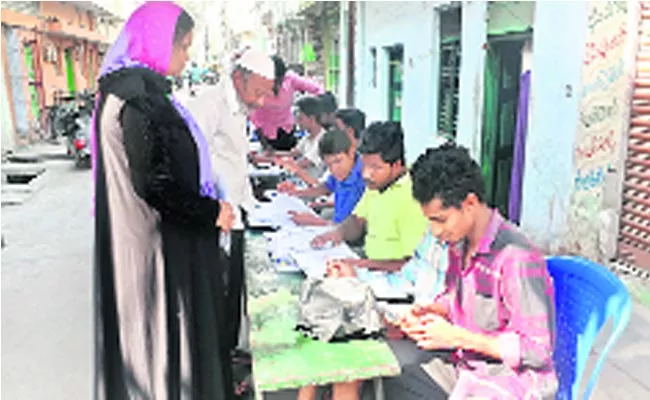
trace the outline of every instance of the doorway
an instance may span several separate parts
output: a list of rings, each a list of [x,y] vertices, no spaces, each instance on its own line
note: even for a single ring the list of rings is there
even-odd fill
[[[32,49],[33,44],[29,44],[24,47],[25,59],[25,64],[27,68],[27,72],[29,83],[29,88],[30,98],[31,102],[32,114],[37,121],[40,117],[40,112],[38,94],[36,87],[36,78],[34,61],[34,55]]]
[[[503,216],[508,217],[509,197],[514,152],[515,134],[517,119],[517,112],[519,97],[519,85],[522,61],[522,50],[528,37],[517,35],[511,36],[501,36],[489,39],[486,59],[484,81],[484,105],[481,156],[482,171],[486,186],[487,203],[498,209]]]
[[[68,90],[71,94],[76,93],[76,85],[74,67],[72,52],[72,48],[66,48],[64,52],[65,61],[66,65],[66,73]]]

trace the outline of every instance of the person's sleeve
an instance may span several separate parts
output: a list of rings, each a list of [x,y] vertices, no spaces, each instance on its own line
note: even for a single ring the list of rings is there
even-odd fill
[[[542,257],[534,253],[516,248],[507,248],[501,251],[498,261],[503,275],[501,292],[508,319],[508,323],[504,332],[499,334],[499,341],[503,362],[513,368],[529,367],[535,369],[548,368],[552,363],[553,350],[552,341],[554,318],[553,292],[551,280],[546,268],[546,263]]]
[[[301,92],[305,92],[314,95],[319,95],[325,92],[324,88],[316,82],[310,79],[302,77],[292,72],[287,72],[287,78],[291,80],[291,86],[294,91]]]
[[[427,221],[422,212],[421,208],[417,202],[413,200],[409,191],[408,198],[403,200],[401,205],[396,205],[399,207],[397,223],[397,228],[400,240],[402,256],[407,257],[411,256],[420,242],[427,229]]]
[[[366,220],[367,220],[368,214],[368,206],[369,208],[368,202],[370,201],[368,197],[369,195],[369,190],[366,190],[364,194],[359,201],[352,212],[352,215],[354,215],[359,218]]]
[[[120,120],[123,131],[123,140],[131,174],[131,179],[136,193],[153,208],[159,212],[162,218],[182,226],[200,228],[215,228],[215,223],[219,214],[219,202],[210,198],[204,197],[191,188],[187,188],[179,182],[172,171],[171,162],[173,147],[170,142],[170,138],[163,132],[155,131],[147,117],[138,109],[126,103],[120,115]]]

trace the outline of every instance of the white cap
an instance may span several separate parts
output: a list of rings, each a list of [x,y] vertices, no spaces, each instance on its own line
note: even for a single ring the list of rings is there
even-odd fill
[[[271,80],[275,80],[275,66],[273,61],[270,56],[262,52],[251,49],[247,49],[235,61],[236,65],[262,77]]]

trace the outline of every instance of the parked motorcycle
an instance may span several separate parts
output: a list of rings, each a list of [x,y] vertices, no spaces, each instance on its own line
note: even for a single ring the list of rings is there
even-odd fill
[[[91,164],[90,147],[90,134],[92,119],[92,115],[94,104],[94,93],[86,92],[79,95],[73,112],[66,113],[62,121],[64,134],[67,138],[67,151],[69,156],[72,157],[77,168],[90,168]]]

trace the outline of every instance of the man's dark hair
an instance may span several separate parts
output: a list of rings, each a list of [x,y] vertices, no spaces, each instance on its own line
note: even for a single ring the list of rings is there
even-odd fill
[[[184,10],[182,10],[177,19],[173,40],[173,43],[176,44],[180,43],[187,34],[193,29],[195,24],[193,18]]]
[[[439,147],[429,149],[416,160],[411,169],[412,185],[412,195],[421,204],[426,204],[437,198],[441,200],[444,207],[452,207],[459,208],[470,193],[474,193],[482,203],[485,198],[485,185],[480,166],[470,156],[467,148],[459,146],[453,143],[446,143]]]
[[[349,152],[352,145],[352,142],[347,134],[338,128],[331,128],[323,135],[319,141],[319,154],[321,158],[328,155],[332,155]]]
[[[400,124],[396,122],[389,122],[374,122],[367,127],[362,133],[361,140],[358,151],[362,154],[379,154],[382,160],[387,163],[392,164],[400,160],[404,166],[404,135]]]
[[[318,119],[322,112],[321,109],[321,103],[318,98],[311,96],[307,96],[299,99],[296,103],[298,110],[309,117],[313,117]]]
[[[274,96],[277,96],[282,85],[287,71],[287,67],[285,63],[281,57],[277,55],[270,56],[274,63],[275,75],[273,89]]]
[[[336,97],[332,93],[328,91],[318,96],[318,97],[321,102],[322,112],[325,113],[332,113],[336,111],[338,107]]]
[[[339,109],[336,113],[336,117],[341,120],[346,127],[353,129],[355,138],[359,139],[363,130],[365,129],[365,114],[360,110],[356,108],[348,108],[344,109]]]

